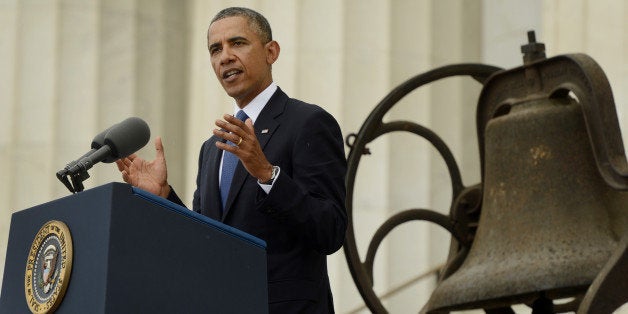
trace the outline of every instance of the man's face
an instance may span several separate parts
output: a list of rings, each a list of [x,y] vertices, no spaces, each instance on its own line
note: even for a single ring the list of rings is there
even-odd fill
[[[257,33],[250,27],[247,18],[238,16],[220,19],[211,24],[208,31],[208,46],[211,63],[217,78],[229,96],[233,97],[241,108],[247,104],[272,82],[271,66],[278,56],[279,51],[277,43],[273,41],[264,44]]]

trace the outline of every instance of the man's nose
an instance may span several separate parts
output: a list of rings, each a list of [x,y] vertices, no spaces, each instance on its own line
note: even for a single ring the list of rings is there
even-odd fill
[[[222,51],[221,49],[220,60],[221,64],[224,64],[232,62],[234,59],[235,61],[235,57],[232,51],[229,47],[223,47]]]

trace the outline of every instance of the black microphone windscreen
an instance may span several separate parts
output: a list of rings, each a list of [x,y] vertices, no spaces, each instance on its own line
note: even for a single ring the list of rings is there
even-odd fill
[[[91,144],[91,148],[94,149],[98,149],[104,145],[105,136],[109,131],[110,130],[118,124],[113,124],[115,125],[111,126],[98,134],[94,137]]]
[[[130,117],[110,128],[104,137],[104,144],[109,146],[111,150],[111,155],[102,162],[112,162],[120,158],[126,157],[140,149],[147,144],[150,138],[150,129],[145,121],[136,117]]]

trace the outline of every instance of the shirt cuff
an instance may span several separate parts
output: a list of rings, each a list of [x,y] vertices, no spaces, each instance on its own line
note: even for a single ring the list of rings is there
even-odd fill
[[[266,194],[269,194],[275,182],[277,182],[277,178],[278,178],[281,172],[281,169],[279,168],[278,172],[275,178],[271,184],[263,184],[258,182],[258,185],[264,190]]]

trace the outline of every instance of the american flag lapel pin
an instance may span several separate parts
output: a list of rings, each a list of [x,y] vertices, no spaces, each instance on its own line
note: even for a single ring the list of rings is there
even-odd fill
[[[261,134],[265,134],[269,132],[269,129],[262,129],[261,132]]]

